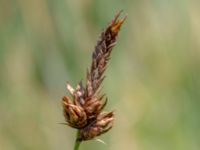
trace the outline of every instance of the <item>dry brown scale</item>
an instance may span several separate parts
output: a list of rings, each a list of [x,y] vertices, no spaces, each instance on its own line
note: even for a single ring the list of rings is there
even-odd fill
[[[71,95],[73,100],[66,96],[64,96],[62,100],[63,110],[66,121],[68,125],[74,128],[79,129],[80,135],[77,140],[81,141],[85,140],[89,140],[106,132],[112,128],[113,124],[114,116],[113,112],[101,112],[105,106],[107,102],[107,98],[105,98],[105,95],[100,94],[100,86],[105,77],[104,75],[112,50],[116,43],[116,39],[121,26],[126,18],[118,19],[121,13],[119,12],[101,34],[94,51],[92,57],[92,63],[90,68],[88,68],[87,73],[86,86],[84,87],[81,81],[77,86],[75,90],[68,82],[67,84],[67,88]]]

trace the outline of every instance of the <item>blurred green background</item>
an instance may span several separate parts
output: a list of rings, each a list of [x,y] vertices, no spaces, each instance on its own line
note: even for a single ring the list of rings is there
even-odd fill
[[[103,86],[103,91],[107,93],[109,101],[106,110],[115,110],[116,118],[114,128],[109,132],[99,138],[105,141],[107,146],[95,141],[89,141],[82,144],[80,150],[167,150],[199,150],[200,144],[200,40],[200,1],[190,0],[66,0],[0,0],[0,150],[71,150],[73,146],[75,137],[75,130],[59,124],[65,120],[62,115],[61,100],[62,96],[66,94],[66,81],[70,82],[74,87],[81,79],[85,79],[86,69],[90,64],[91,54],[99,34],[102,30],[118,11],[122,9],[128,17],[121,30],[117,45],[113,51],[112,56]]]

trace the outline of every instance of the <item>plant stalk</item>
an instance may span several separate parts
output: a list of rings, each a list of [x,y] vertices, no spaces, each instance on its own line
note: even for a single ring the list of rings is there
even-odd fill
[[[81,143],[82,142],[78,140],[79,134],[80,136],[80,131],[79,130],[77,131],[76,140],[74,146],[74,150],[78,150]]]

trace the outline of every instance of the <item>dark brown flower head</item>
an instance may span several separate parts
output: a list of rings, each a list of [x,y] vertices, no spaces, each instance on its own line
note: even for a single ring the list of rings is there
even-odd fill
[[[92,57],[92,62],[91,66],[87,70],[86,84],[84,88],[82,82],[79,83],[75,89],[67,82],[67,88],[70,93],[72,97],[72,101],[66,96],[63,97],[62,105],[63,105],[64,114],[67,124],[72,127],[76,128],[80,130],[80,136],[78,140],[82,141],[83,140],[89,140],[106,132],[111,129],[113,124],[114,116],[112,112],[106,113],[102,113],[102,111],[105,106],[107,102],[105,95],[100,94],[100,88],[101,84],[105,77],[104,75],[112,50],[116,43],[116,39],[121,26],[126,18],[125,16],[123,19],[118,19],[121,13],[120,11],[103,31],[100,35],[99,39],[94,50]]]
[[[73,104],[70,102],[68,97],[64,95],[62,103],[63,107],[63,112],[66,120],[69,126],[80,129],[81,128],[83,128],[87,123],[87,117],[85,112],[83,108],[80,106]]]
[[[108,112],[110,113],[102,113],[88,126],[87,127],[80,130],[80,138],[79,136],[78,140],[89,140],[106,132],[112,128],[114,119],[114,115],[113,112]]]

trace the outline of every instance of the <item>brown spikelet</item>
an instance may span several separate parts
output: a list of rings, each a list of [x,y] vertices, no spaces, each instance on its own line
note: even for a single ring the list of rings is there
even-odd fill
[[[94,51],[92,55],[92,63],[90,69],[87,74],[87,86],[86,84],[87,96],[89,97],[96,93],[96,92],[100,86],[105,76],[103,75],[106,69],[108,62],[110,58],[110,55],[114,46],[116,45],[116,39],[121,26],[124,21],[125,21],[126,17],[122,18],[124,19],[118,20],[118,19],[121,12],[119,12],[107,27],[101,34]]]
[[[91,66],[87,70],[86,83],[86,87],[83,86],[82,82],[79,83],[75,89],[67,82],[67,88],[72,97],[72,101],[65,95],[62,102],[64,114],[67,124],[72,127],[79,129],[80,133],[78,140],[81,141],[85,140],[89,140],[106,132],[112,128],[113,124],[114,116],[113,112],[106,113],[102,111],[105,106],[107,102],[107,98],[105,98],[105,95],[100,94],[100,90],[101,84],[105,77],[104,73],[107,67],[111,52],[116,43],[117,36],[121,26],[127,17],[119,19],[121,12],[119,12],[103,31],[100,35],[99,39],[92,55],[92,62]]]
[[[93,138],[102,134],[108,131],[112,128],[113,124],[114,116],[113,112],[108,112],[110,113],[101,113],[101,114],[97,116],[96,120],[95,120],[88,126],[80,130],[81,131],[80,133],[80,137],[77,138],[80,140],[88,140],[93,139]]]

